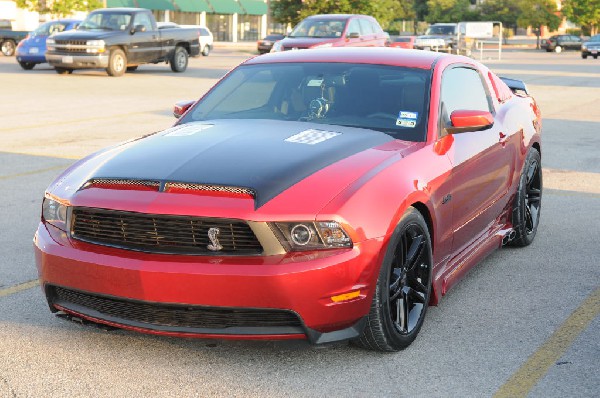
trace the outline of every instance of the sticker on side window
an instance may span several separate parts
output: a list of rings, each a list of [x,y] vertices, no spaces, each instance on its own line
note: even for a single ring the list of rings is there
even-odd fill
[[[419,114],[418,112],[402,111],[400,111],[397,118],[396,123],[397,126],[404,127],[413,128],[416,126]]]

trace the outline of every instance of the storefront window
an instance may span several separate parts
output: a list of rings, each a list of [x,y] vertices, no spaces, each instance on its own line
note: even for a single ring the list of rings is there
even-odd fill
[[[253,15],[238,15],[238,41],[257,41],[259,37],[261,17]]]
[[[222,15],[208,14],[206,17],[206,24],[209,29],[213,34],[214,40],[219,41],[232,41],[231,32],[232,21],[233,15]]]

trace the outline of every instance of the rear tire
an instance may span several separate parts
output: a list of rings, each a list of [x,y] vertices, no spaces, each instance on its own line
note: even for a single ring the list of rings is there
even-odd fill
[[[6,56],[10,56],[14,55],[16,47],[16,45],[14,41],[9,39],[10,40],[6,40],[1,43],[0,48],[1,52]]]
[[[381,267],[365,329],[362,334],[354,343],[362,347],[374,350],[391,352],[405,349],[414,341],[422,325],[427,309],[431,293],[431,283],[433,263],[431,241],[427,225],[423,217],[417,209],[410,207],[403,215],[390,241]]]
[[[516,195],[514,200],[513,207],[512,221],[514,230],[516,234],[510,245],[520,247],[527,246],[532,243],[535,237],[539,223],[541,208],[542,191],[543,183],[542,177],[541,158],[540,154],[535,148],[531,148],[527,156],[522,170]]]
[[[186,50],[181,46],[177,46],[170,61],[170,66],[172,71],[178,73],[184,72],[187,68],[188,62],[188,54]]]
[[[208,56],[209,55],[211,50],[209,45],[205,45],[203,49],[202,50],[201,54],[204,56]]]
[[[127,68],[127,58],[123,50],[117,48],[110,51],[110,54],[108,66],[106,70],[109,76],[118,77],[122,76],[125,72]]]
[[[34,68],[36,64],[31,62],[27,62],[19,61],[19,65],[25,70],[30,70]]]
[[[593,55],[593,58],[596,59],[598,58],[598,55]]]

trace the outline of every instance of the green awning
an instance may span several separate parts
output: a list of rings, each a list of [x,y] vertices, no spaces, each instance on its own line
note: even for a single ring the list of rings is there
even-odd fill
[[[262,0],[238,0],[244,10],[246,11],[245,13],[249,15],[263,15],[267,14],[268,8],[266,2]]]
[[[148,9],[153,10],[176,10],[171,0],[135,0],[139,7]]]
[[[243,11],[236,0],[208,0],[208,2],[212,7],[212,8],[216,14],[243,14]]]
[[[137,5],[134,0],[107,0],[105,5],[109,8],[122,7],[137,7]]]
[[[210,12],[212,11],[205,0],[175,0],[174,2],[178,10],[184,12],[197,12],[195,13],[204,12]]]

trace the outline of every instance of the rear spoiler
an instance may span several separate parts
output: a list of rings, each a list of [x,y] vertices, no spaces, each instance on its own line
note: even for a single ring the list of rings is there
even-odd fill
[[[522,94],[529,95],[529,93],[526,85],[523,81],[519,80],[502,77],[499,78],[510,88],[513,93],[518,94]]]

